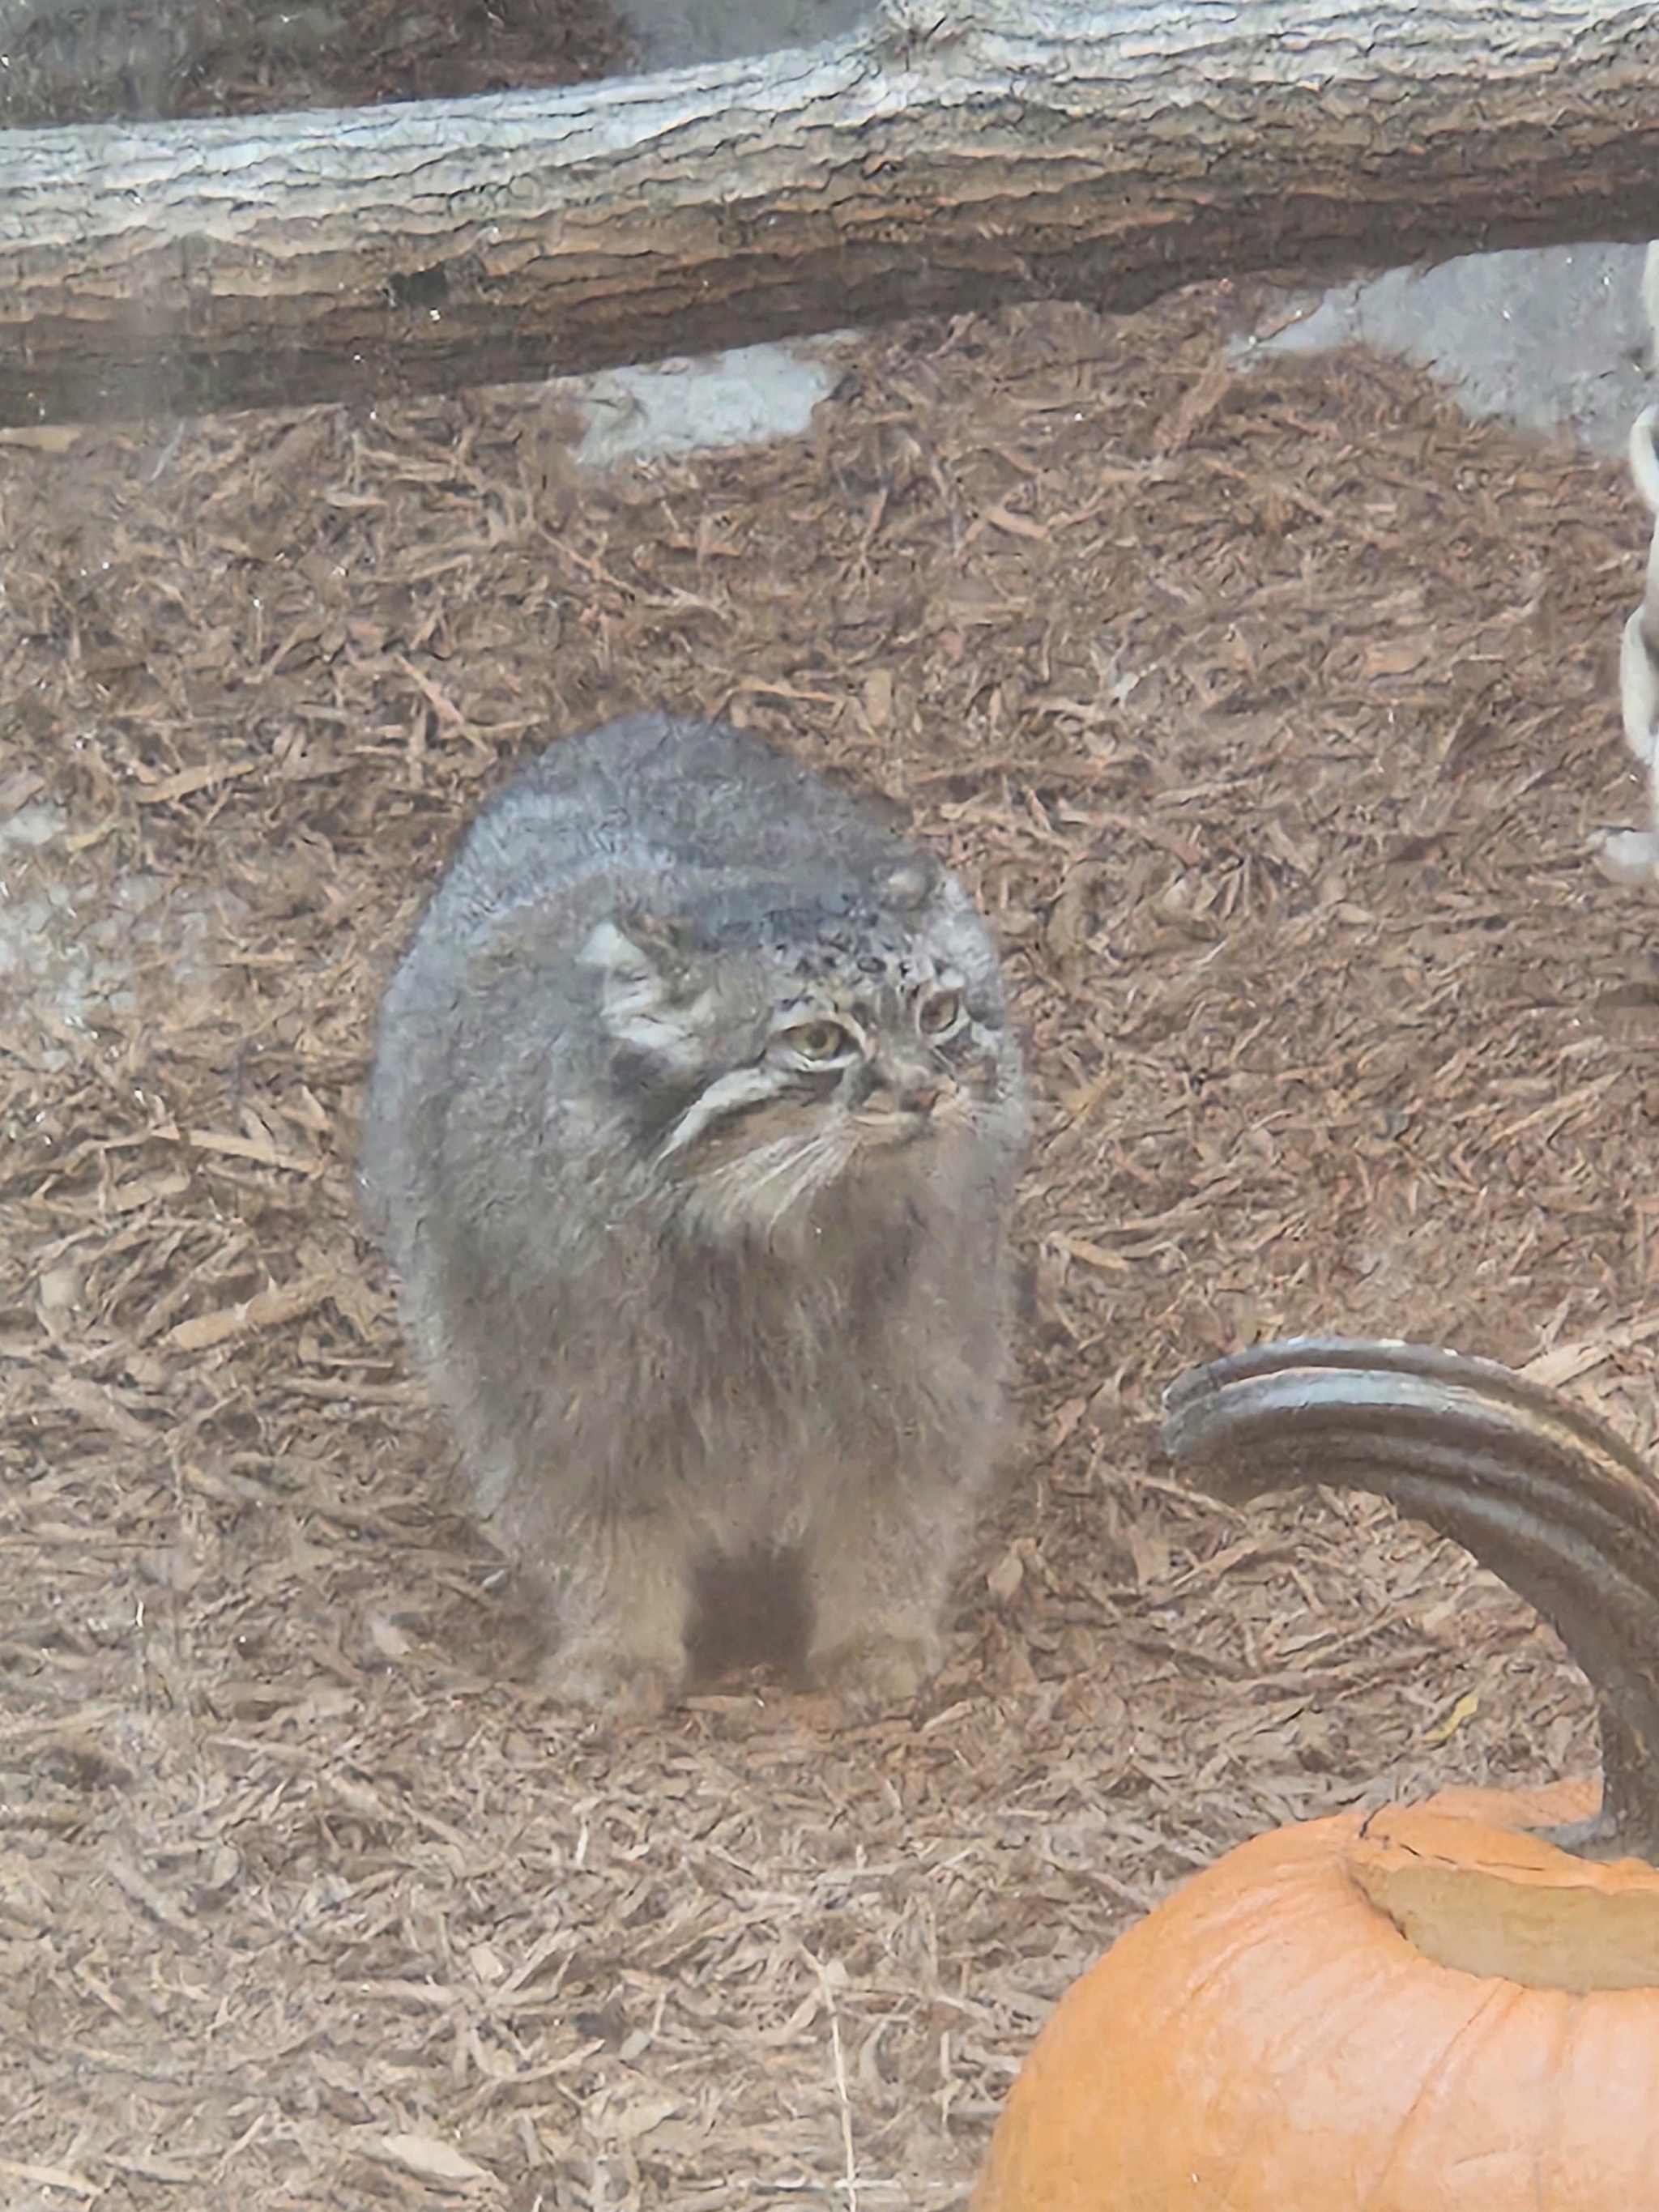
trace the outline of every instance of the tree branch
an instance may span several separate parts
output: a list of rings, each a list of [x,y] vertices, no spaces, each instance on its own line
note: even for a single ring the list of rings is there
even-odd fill
[[[1123,310],[1194,279],[1262,268],[1310,275],[1489,247],[1659,233],[1659,15],[1632,0],[1168,0],[1065,8],[1024,0],[902,0],[866,32],[817,47],[665,76],[456,102],[153,125],[0,133],[0,421],[10,422],[277,403],[557,374],[921,313],[1058,295]]]

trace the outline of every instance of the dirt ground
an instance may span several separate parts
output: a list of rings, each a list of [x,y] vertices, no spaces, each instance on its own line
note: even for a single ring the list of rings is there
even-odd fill
[[[1615,471],[1465,423],[1414,374],[1363,358],[1239,374],[1223,357],[1237,302],[1212,288],[1121,321],[1060,308],[906,329],[862,344],[808,441],[582,482],[568,462],[568,418],[538,391],[142,428],[7,434],[0,447],[0,2197],[8,2206],[674,2208],[960,2207],[1011,2075],[1067,1979],[1175,1881],[1263,1825],[1455,1779],[1541,1778],[1594,1763],[1587,1694],[1548,1632],[1468,1559],[1371,1502],[1320,1496],[1233,1513],[1187,1497],[1153,1455],[1159,1390],[1189,1363],[1290,1329],[1403,1334],[1531,1364],[1651,1445],[1659,979],[1649,902],[1590,870],[1585,835],[1639,811],[1617,735],[1615,638],[1639,591],[1644,520]],[[827,1705],[738,1680],[648,1726],[571,1717],[525,1685],[511,1579],[445,1502],[446,1449],[404,1369],[386,1275],[356,1227],[351,1164],[376,994],[460,824],[524,749],[642,704],[720,714],[896,801],[975,884],[1005,942],[1042,1121],[1023,1199],[1019,1436],[1006,1494],[962,1579],[949,1672],[915,1711],[847,1728]]]

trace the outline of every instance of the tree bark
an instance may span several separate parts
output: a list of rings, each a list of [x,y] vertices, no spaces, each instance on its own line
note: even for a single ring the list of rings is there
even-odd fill
[[[564,373],[926,312],[1055,295],[1126,310],[1194,279],[1264,269],[1311,276],[1490,247],[1659,233],[1659,9],[1613,0],[1132,0],[1069,8],[1025,0],[896,0],[870,30],[823,46],[657,77],[447,103],[164,125],[0,133],[0,421],[14,423],[283,403]]]

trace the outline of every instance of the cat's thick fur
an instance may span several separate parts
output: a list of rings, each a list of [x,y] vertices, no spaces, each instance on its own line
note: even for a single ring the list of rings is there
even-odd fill
[[[1006,1230],[1024,1127],[1021,1072],[989,935],[958,882],[858,802],[731,730],[642,715],[555,745],[518,773],[477,821],[428,907],[385,999],[367,1123],[364,1176],[401,1285],[407,1333],[454,1430],[478,1510],[544,1596],[556,1638],[545,1680],[572,1700],[653,1706],[674,1693],[699,1643],[732,1644],[728,1607],[765,1583],[797,1614],[808,1670],[867,1709],[909,1697],[939,1663],[940,1605],[996,1448],[1006,1336]]]

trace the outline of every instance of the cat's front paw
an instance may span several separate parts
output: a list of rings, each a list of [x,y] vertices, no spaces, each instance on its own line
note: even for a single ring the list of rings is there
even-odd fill
[[[858,1638],[832,1651],[814,1655],[811,1671],[815,1683],[838,1694],[850,1717],[866,1719],[900,1711],[912,1705],[920,1692],[939,1670],[944,1652],[936,1635],[870,1633]]]
[[[658,1717],[676,1700],[683,1686],[684,1667],[623,1651],[598,1643],[580,1643],[556,1649],[539,1664],[538,1685],[562,1703],[629,1718]]]

